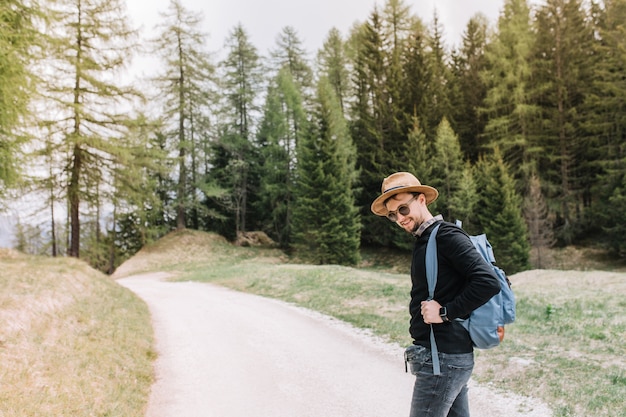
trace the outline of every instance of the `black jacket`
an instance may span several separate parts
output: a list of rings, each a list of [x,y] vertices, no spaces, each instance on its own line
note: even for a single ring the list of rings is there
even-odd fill
[[[430,348],[430,326],[425,324],[421,315],[421,301],[428,300],[428,288],[425,269],[425,256],[428,239],[436,224],[441,224],[437,234],[438,276],[433,299],[447,308],[448,318],[453,321],[433,325],[438,351],[446,353],[468,353],[474,350],[468,333],[460,323],[454,321],[455,318],[467,318],[472,311],[483,304],[500,291],[500,284],[492,268],[475,249],[468,235],[460,228],[450,223],[440,221],[433,224],[416,240],[413,251],[411,270],[412,285],[410,307],[410,333],[415,343]]]

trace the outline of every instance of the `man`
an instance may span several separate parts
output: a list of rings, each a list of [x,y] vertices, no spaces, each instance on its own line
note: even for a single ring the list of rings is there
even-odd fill
[[[460,228],[444,221],[441,215],[434,217],[426,206],[438,198],[438,191],[434,188],[423,184],[409,172],[396,172],[382,181],[382,193],[370,206],[375,215],[384,216],[416,237],[412,255],[411,274],[412,284],[410,306],[410,333],[414,344],[406,350],[405,355],[412,372],[416,377],[411,406],[410,417],[470,417],[467,385],[474,367],[473,345],[468,332],[455,318],[467,318],[472,311],[483,304],[500,291],[500,284],[492,269],[475,249],[468,235]],[[426,246],[430,235],[436,224],[441,224],[436,237],[438,249],[438,277],[433,299],[429,300],[425,263]],[[430,339],[431,324],[439,354],[440,374],[434,375]]]

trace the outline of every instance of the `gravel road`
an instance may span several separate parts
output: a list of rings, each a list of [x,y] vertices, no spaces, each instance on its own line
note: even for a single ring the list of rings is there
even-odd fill
[[[340,321],[279,301],[234,291],[210,284],[191,282],[166,282],[166,274],[146,274],[120,279],[119,283],[133,291],[148,304],[153,320],[158,358],[155,365],[156,379],[149,401],[146,417],[354,417],[408,417],[413,377],[405,373],[402,347],[385,343]],[[471,414],[476,417],[548,417],[552,415],[546,406],[535,400],[514,395],[498,393],[492,388],[471,382],[470,387]]]

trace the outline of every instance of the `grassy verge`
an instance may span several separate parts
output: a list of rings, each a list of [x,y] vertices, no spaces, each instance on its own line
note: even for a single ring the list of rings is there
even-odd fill
[[[10,251],[0,250],[0,394],[0,417],[59,416],[143,416],[153,376],[152,363],[155,355],[152,349],[153,339],[147,307],[131,293],[79,260],[63,258],[55,259],[22,255]]]
[[[555,417],[576,416],[603,416],[626,417],[626,318],[623,314],[626,307],[626,274],[596,271],[571,271],[539,270],[513,275],[512,280],[516,284],[518,296],[518,320],[509,327],[506,342],[501,349],[480,352],[484,365],[480,378],[515,391],[546,399],[553,405]]]
[[[537,270],[511,276],[518,301],[518,320],[508,327],[505,342],[498,348],[486,351],[477,351],[477,364],[474,376],[480,381],[513,392],[542,399],[553,408],[555,417],[577,416],[612,417],[626,417],[626,317],[623,313],[626,306],[626,274],[622,272]],[[168,237],[171,241],[158,249],[147,250],[126,266],[124,275],[151,270],[168,270],[177,274],[178,279],[210,282],[239,290],[288,301],[344,320],[400,345],[407,345],[409,282],[406,273],[398,273],[395,268],[377,269],[362,269],[333,266],[318,266],[290,264],[276,251],[247,248],[235,248],[218,239],[209,242],[196,232],[185,232]]]

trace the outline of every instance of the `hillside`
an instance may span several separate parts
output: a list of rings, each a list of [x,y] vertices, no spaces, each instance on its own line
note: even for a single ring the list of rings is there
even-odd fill
[[[0,405],[0,415],[8,417],[51,416],[142,416],[153,377],[152,364],[155,355],[152,349],[153,339],[149,315],[145,304],[131,293],[80,260],[69,258],[53,258],[29,256],[8,249],[0,249]]]
[[[233,245],[220,235],[188,229],[183,229],[172,232],[155,242],[143,248],[136,254],[119,266],[113,275],[114,279],[144,272],[159,271],[164,271],[176,273],[181,273],[202,265],[229,263],[234,260],[240,260],[252,258],[258,258],[264,262],[286,262],[287,258],[282,252],[276,249],[257,247],[245,247]]]

